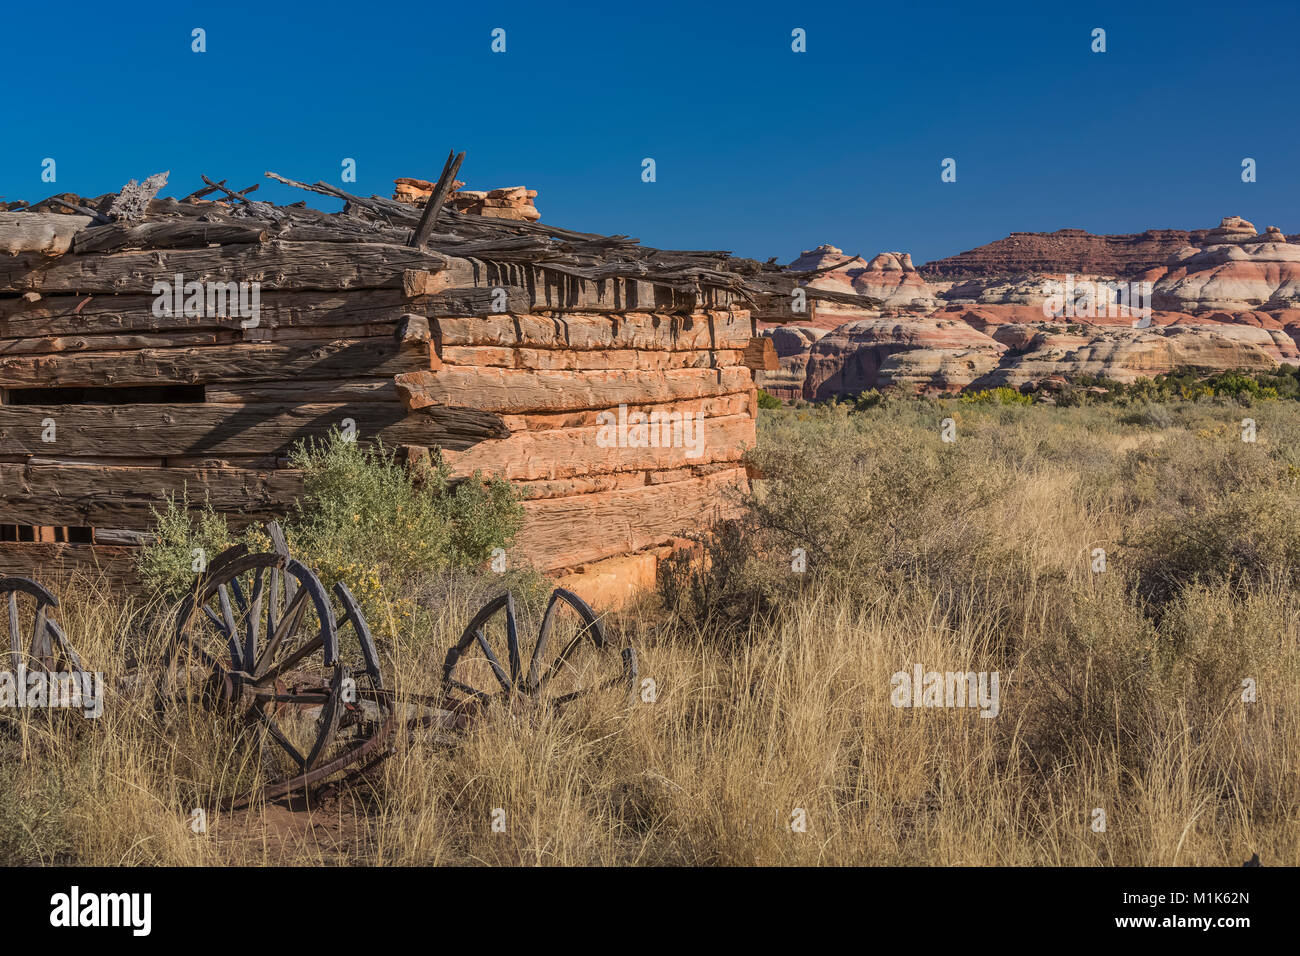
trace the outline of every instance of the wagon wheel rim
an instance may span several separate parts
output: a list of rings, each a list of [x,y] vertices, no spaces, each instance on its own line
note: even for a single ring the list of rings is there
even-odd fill
[[[308,567],[282,553],[250,554],[240,546],[217,557],[182,604],[164,662],[164,700],[172,705],[199,703],[227,719],[216,732],[228,734],[232,755],[248,762],[238,768],[263,780],[262,786],[239,787],[231,808],[246,806],[258,792],[267,800],[301,790],[359,761],[375,749],[380,732],[391,729],[391,708],[380,703],[372,721],[360,712],[357,697],[383,690],[377,654],[363,616],[344,587],[342,626],[336,618],[328,593]],[[340,658],[340,625],[363,660]]]
[[[557,588],[552,594],[544,614],[530,664],[528,680],[532,694],[556,706],[564,706],[586,696],[615,691],[632,692],[638,668],[635,653],[631,647],[618,648],[610,641],[600,618],[582,598],[565,588]]]
[[[4,617],[4,627],[10,650],[8,663],[15,680],[21,672],[40,672],[48,674],[69,673],[77,675],[87,672],[79,656],[55,618],[60,603],[53,594],[31,578],[0,576],[0,612]]]
[[[560,587],[551,594],[536,640],[530,642],[531,652],[525,672],[515,604],[509,591],[489,601],[470,622],[458,642],[448,652],[444,665],[444,686],[450,692],[484,703],[505,697],[526,696],[558,707],[568,704],[581,697],[618,688],[630,688],[635,679],[636,659],[630,648],[618,650],[609,643],[601,621],[589,605],[574,593]],[[574,678],[579,670],[576,658],[593,654],[605,660],[598,677],[588,674],[593,679]]]

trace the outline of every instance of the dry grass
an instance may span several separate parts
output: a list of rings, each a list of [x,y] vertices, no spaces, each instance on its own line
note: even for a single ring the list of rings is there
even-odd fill
[[[238,814],[211,813],[206,837],[190,832],[198,759],[165,738],[147,704],[128,693],[111,698],[103,717],[0,718],[0,860],[11,863],[693,864],[1234,865],[1258,851],[1265,863],[1300,864],[1300,591],[1292,564],[1300,412],[1288,404],[1178,406],[1142,424],[1121,421],[1135,410],[958,407],[913,403],[860,413],[783,410],[764,419],[760,458],[770,481],[739,545],[718,550],[706,575],[669,582],[667,609],[655,596],[610,618],[611,633],[636,644],[655,702],[603,699],[564,714],[493,714],[452,747],[417,737],[362,781],[310,812],[274,806]],[[432,691],[443,655],[482,594],[432,586],[420,630],[395,613],[388,665],[399,688]],[[63,622],[85,658],[114,684],[149,631],[141,609],[108,599],[91,586],[65,586]],[[1001,709],[993,720],[972,709],[891,707],[891,676],[918,663],[937,671],[998,671]],[[1261,423],[1257,445],[1240,443],[1237,424],[1246,413]],[[939,443],[938,421],[958,418],[958,443]],[[805,546],[810,570],[791,574],[788,550]],[[1091,571],[1091,550],[1107,549],[1107,572]],[[1257,683],[1257,702],[1241,702],[1242,679]],[[1107,814],[1104,833],[1090,827],[1096,807]],[[797,810],[806,814],[806,833],[790,829]],[[504,811],[505,832],[492,831],[495,808]]]

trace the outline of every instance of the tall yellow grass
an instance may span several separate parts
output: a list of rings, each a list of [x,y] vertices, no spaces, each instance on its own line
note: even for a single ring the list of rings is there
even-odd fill
[[[0,859],[7,863],[176,864],[843,865],[1237,865],[1257,851],[1265,863],[1300,864],[1300,597],[1282,551],[1269,550],[1253,578],[1221,567],[1223,548],[1208,540],[1205,566],[1157,607],[1142,583],[1160,571],[1161,516],[1180,518],[1185,529],[1234,494],[1297,494],[1286,478],[1300,413],[1272,402],[1251,414],[1262,421],[1260,448],[1235,445],[1235,406],[1187,406],[1170,425],[1125,424],[1117,411],[1090,409],[976,409],[917,404],[863,413],[783,411],[764,421],[763,442],[811,455],[835,433],[876,462],[889,454],[931,482],[927,495],[869,474],[877,520],[894,520],[899,534],[872,540],[888,567],[856,554],[852,572],[806,573],[781,593],[781,613],[755,618],[664,606],[653,594],[607,619],[611,634],[638,646],[644,688],[631,704],[611,695],[558,715],[539,711],[488,715],[453,745],[414,735],[373,772],[309,811],[268,805],[233,814],[209,809],[207,834],[192,833],[194,756],[168,745],[146,700],[117,690],[98,722],[69,715],[0,716]],[[115,688],[144,644],[143,607],[78,582],[64,582],[62,623],[85,657]],[[890,677],[917,664],[934,671],[999,671],[1001,713],[987,720],[974,709],[893,707]],[[475,607],[452,598],[386,649],[390,680],[402,689],[434,691],[443,654]],[[960,416],[957,447],[938,444],[938,420]],[[786,538],[770,538],[753,560],[781,564]],[[1096,574],[1089,561],[1093,547],[1107,548],[1109,568]],[[824,486],[852,493],[855,479],[828,475]],[[1240,699],[1244,677],[1259,687],[1255,703]]]

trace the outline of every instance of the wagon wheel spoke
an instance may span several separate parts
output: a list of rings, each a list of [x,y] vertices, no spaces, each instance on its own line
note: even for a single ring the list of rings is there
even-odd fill
[[[299,769],[306,769],[306,759],[288,738],[275,720],[270,717],[266,712],[263,705],[259,702],[252,710],[252,715],[266,730],[271,739],[291,758]]]
[[[503,690],[508,694],[512,688],[512,682],[489,645],[481,629],[476,629],[475,634],[476,642],[491,667],[493,673]]]
[[[228,629],[226,624],[218,613],[210,607],[205,605],[202,609],[205,618],[225,641],[226,651],[235,667],[239,667],[239,650],[237,641]],[[216,663],[212,661],[209,666]]]
[[[80,672],[85,670],[84,666],[71,643],[66,636],[59,625],[54,621],[47,618],[46,627],[54,648],[61,654],[64,661],[71,665],[72,670]]]
[[[281,574],[278,567],[273,567],[271,572],[270,599],[267,604],[266,621],[266,627],[265,632],[268,636],[274,634],[280,617],[281,603]]]
[[[565,664],[571,655],[588,635],[585,628],[572,638],[572,639],[560,654],[549,665],[539,681],[539,688],[545,686],[553,675],[557,673]]]
[[[8,595],[8,626],[11,649],[11,671],[16,677],[22,663],[22,648],[20,632],[17,596],[17,592],[11,591]]]
[[[287,608],[275,631],[269,639],[251,674],[259,680],[265,677],[276,653],[285,640],[297,632],[307,609],[309,595],[307,589],[303,588],[297,592]],[[286,669],[282,665],[280,670]]]
[[[519,644],[517,623],[513,596],[507,591],[506,616],[507,639],[510,669],[510,680],[513,685],[519,681],[521,669],[521,656]]]
[[[258,646],[262,618],[261,613],[264,596],[264,568],[258,568],[255,575],[251,604],[245,616],[245,638],[242,659],[246,664],[258,660]]]
[[[319,723],[320,731],[316,741],[305,763],[304,769],[310,769],[316,766],[326,748],[333,739],[338,730],[340,720],[344,708],[341,699],[341,694],[344,681],[351,681],[351,672],[346,666],[342,666],[336,672],[328,698],[324,705]]]
[[[453,678],[448,678],[445,682],[447,687],[460,692],[478,700],[485,700],[493,696],[491,693],[481,690],[463,683]]]
[[[47,625],[47,607],[43,602],[38,602],[35,618],[32,630],[29,655],[32,660],[37,661],[48,671],[54,670],[53,648],[50,634]]]
[[[556,705],[564,705],[585,695],[629,688],[629,680],[627,675],[629,671],[634,682],[636,672],[635,653],[630,647],[623,650],[624,666],[624,671],[593,687],[585,688],[565,694],[551,697],[550,702]]]
[[[233,594],[237,608],[242,616],[246,615],[248,608],[248,604],[245,598],[242,587],[238,578],[232,578],[229,584],[230,592]]]
[[[324,636],[318,633],[311,641],[303,645],[273,667],[267,669],[264,673],[255,677],[253,682],[255,686],[262,686],[269,682],[276,681],[282,674],[291,670],[310,655],[322,649],[324,644]]]
[[[218,588],[218,596],[223,630],[227,638],[230,656],[233,667],[237,670],[245,669],[240,650],[237,636],[238,632],[226,584],[220,584]]]

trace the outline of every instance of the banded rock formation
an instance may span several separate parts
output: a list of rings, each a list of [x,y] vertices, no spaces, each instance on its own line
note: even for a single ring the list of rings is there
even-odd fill
[[[1180,311],[1226,310],[1235,311],[1288,309],[1300,307],[1300,245],[1291,245],[1276,227],[1271,227],[1262,235],[1257,233],[1253,225],[1237,217],[1226,217],[1217,229],[1211,231],[1201,247],[1187,247],[1174,254],[1166,264],[1147,273],[1146,278],[1155,280],[1154,299],[1156,307]]]
[[[807,286],[870,296],[881,300],[884,309],[929,312],[938,304],[933,292],[913,264],[909,254],[897,252],[880,253],[867,263],[857,256],[848,256],[835,246],[826,244],[805,252],[787,267],[790,271],[814,271],[840,266],[808,280]]]
[[[817,279],[868,289],[888,303],[923,301],[909,291],[923,288],[936,305],[926,316],[819,310],[818,324],[832,328],[816,341],[797,336],[789,325],[762,334],[783,337],[777,348],[782,369],[777,394],[784,398],[796,394],[794,378],[803,370],[803,400],[854,395],[868,388],[892,388],[933,394],[994,385],[1020,386],[1054,377],[1087,374],[1127,381],[1184,367],[1213,371],[1234,368],[1260,370],[1286,363],[1300,364],[1300,249],[1272,225],[1263,234],[1242,217],[1228,216],[1212,229],[1196,231],[1154,230],[1131,236],[1093,236],[1076,229],[1046,234],[1019,233],[997,243],[912,271],[910,257],[887,253],[865,268],[829,245],[805,254],[791,267],[816,268],[845,262],[845,266]],[[1053,315],[1051,311],[1070,287],[1086,289],[1092,308]],[[1110,305],[1118,289],[1121,285],[1136,309],[1149,308],[1148,317]],[[907,275],[910,284],[882,285],[879,277]],[[859,277],[873,274],[871,287]]]

